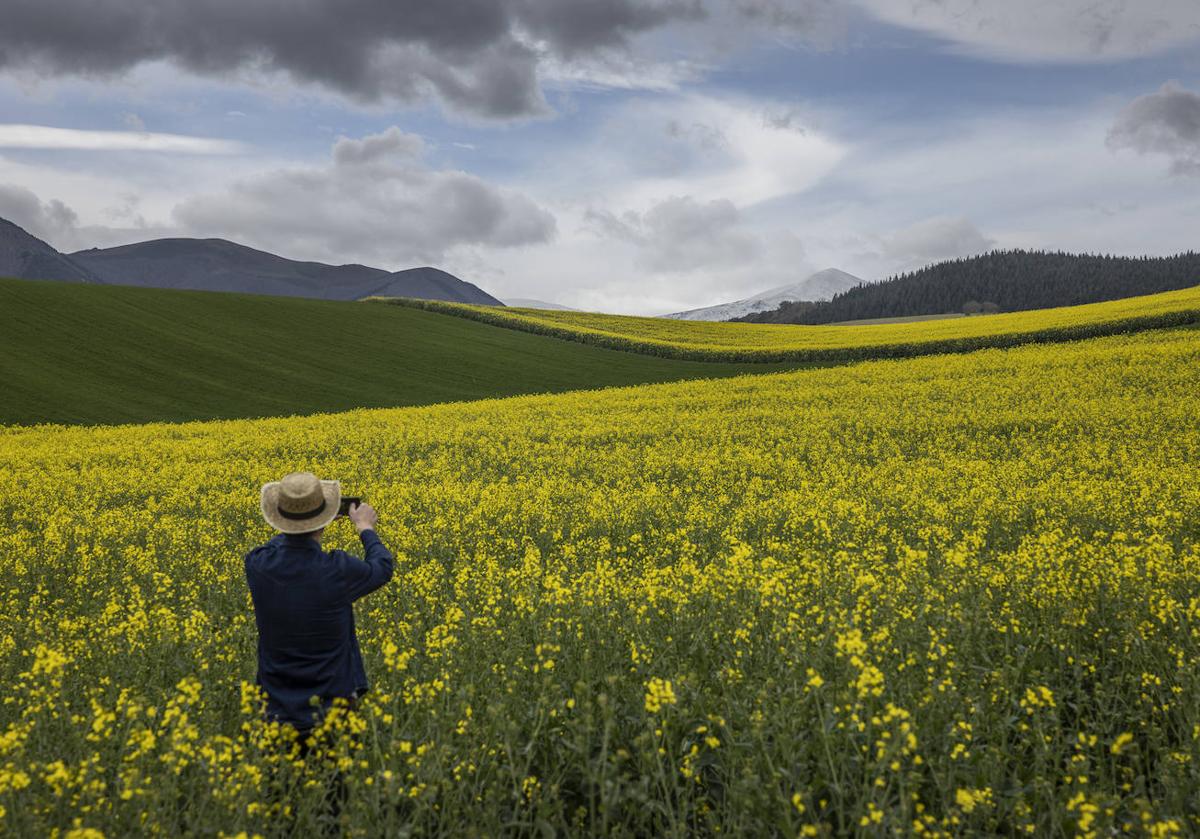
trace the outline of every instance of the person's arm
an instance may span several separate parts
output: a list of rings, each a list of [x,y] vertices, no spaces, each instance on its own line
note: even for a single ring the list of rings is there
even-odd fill
[[[349,513],[349,517],[357,528],[365,550],[363,562],[348,557],[345,567],[345,573],[348,599],[354,601],[380,588],[392,578],[394,564],[394,556],[383,544],[374,530],[378,515],[371,506],[364,503],[355,506]]]

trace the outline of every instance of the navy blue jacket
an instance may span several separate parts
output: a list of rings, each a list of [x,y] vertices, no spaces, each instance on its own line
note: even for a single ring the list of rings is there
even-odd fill
[[[352,698],[367,690],[368,684],[355,629],[352,602],[384,585],[392,577],[394,558],[372,529],[360,533],[365,550],[365,562],[340,549],[325,553],[312,537],[280,534],[245,555],[245,571],[252,597],[259,637],[257,682],[268,694],[267,716],[306,730],[319,721],[318,713],[328,708],[334,697]],[[320,698],[320,709],[309,703],[313,696]]]

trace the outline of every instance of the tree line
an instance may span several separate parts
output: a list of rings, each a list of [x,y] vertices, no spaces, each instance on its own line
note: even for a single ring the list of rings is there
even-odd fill
[[[1192,251],[1167,257],[1126,257],[1012,249],[996,250],[977,256],[941,262],[880,281],[864,283],[840,293],[827,302],[787,301],[775,310],[747,315],[736,320],[765,323],[823,324],[843,321],[951,313],[980,314],[1001,311],[1019,311],[1098,302],[1200,285],[1200,254]]]

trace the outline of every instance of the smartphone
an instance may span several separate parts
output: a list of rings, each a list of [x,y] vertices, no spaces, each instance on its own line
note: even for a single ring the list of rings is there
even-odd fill
[[[361,503],[362,501],[362,497],[356,496],[342,496],[340,502],[338,516],[347,516],[351,508],[352,507]]]

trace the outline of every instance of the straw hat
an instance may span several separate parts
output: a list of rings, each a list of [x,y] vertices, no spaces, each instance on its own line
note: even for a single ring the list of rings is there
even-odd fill
[[[334,480],[319,480],[311,472],[295,472],[287,475],[280,481],[265,484],[261,491],[261,512],[267,523],[280,532],[290,534],[305,533],[321,529],[334,520],[338,513],[341,498],[339,482]]]

